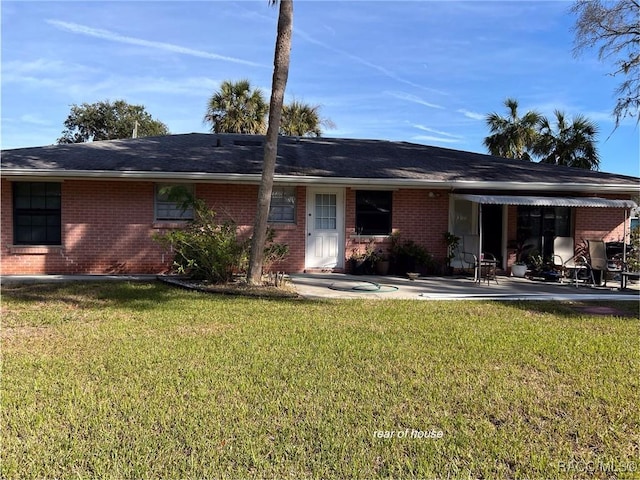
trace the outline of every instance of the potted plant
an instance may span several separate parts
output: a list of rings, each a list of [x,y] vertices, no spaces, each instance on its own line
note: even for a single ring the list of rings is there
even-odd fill
[[[514,277],[524,278],[526,275],[527,270],[527,266],[525,263],[521,262],[515,262],[511,267],[511,272]]]
[[[432,258],[428,251],[425,248],[411,240],[401,243],[396,241],[393,245],[392,255],[394,256],[395,266],[395,273],[399,275],[404,275],[408,273],[426,273],[427,269],[431,266]]]
[[[356,275],[369,275],[374,273],[375,265],[377,262],[377,255],[373,247],[373,242],[371,242],[366,248],[364,252],[360,251],[358,248],[354,248],[348,261],[351,272]]]
[[[514,277],[525,278],[528,267],[527,264],[523,261],[522,256],[524,252],[524,248],[525,244],[524,240],[518,240],[511,243],[509,247],[515,249],[516,262],[511,266],[511,272]]]
[[[549,259],[545,259],[541,254],[537,253],[529,257],[530,269],[531,269],[530,276],[533,278],[541,279],[545,281],[557,281],[560,277],[559,273],[553,268]]]
[[[364,266],[365,258],[363,253],[357,251],[357,249],[353,249],[352,253],[348,260],[348,265],[350,273],[357,275],[364,275]]]
[[[529,256],[529,263],[531,267],[531,271],[530,275],[533,277],[543,278],[544,266],[544,261],[542,255],[538,254],[534,254]]]
[[[400,270],[398,262],[399,258],[400,240],[400,236],[398,232],[393,232],[390,239],[390,245],[388,249],[388,254],[390,262],[390,270],[389,270],[391,274],[402,274],[398,271]]]
[[[384,253],[382,249],[380,249],[376,252],[375,259],[375,268],[376,274],[381,275],[387,275],[389,272],[390,264],[390,260],[388,255]]]

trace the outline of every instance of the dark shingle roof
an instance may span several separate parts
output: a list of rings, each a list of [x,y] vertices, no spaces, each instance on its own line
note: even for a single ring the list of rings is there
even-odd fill
[[[281,137],[279,141],[276,174],[295,177],[311,177],[408,180],[449,183],[454,182],[504,182],[507,189],[509,183],[591,184],[602,184],[638,187],[639,179],[635,177],[506,159],[494,156],[410,143],[375,140]],[[1,162],[3,171],[30,169],[63,174],[67,171],[86,172],[103,172],[106,178],[110,173],[133,172],[165,173],[231,174],[260,175],[263,154],[262,136],[223,134],[193,134],[174,135],[6,150],[2,151]]]

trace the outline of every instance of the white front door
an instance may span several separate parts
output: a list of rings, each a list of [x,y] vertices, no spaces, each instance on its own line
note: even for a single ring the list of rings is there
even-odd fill
[[[314,189],[308,188],[307,193],[307,221],[306,226],[307,232],[305,268],[313,268],[330,269],[343,266],[344,232],[344,189]]]

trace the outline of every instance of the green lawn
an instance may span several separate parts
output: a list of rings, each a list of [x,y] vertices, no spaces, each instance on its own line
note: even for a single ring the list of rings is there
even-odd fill
[[[636,314],[628,318],[578,315],[570,305],[543,303],[271,300],[197,294],[157,284],[89,283],[60,285],[3,286],[1,478],[158,478],[609,478],[637,478],[640,472],[640,362],[638,306],[630,302],[615,305]]]

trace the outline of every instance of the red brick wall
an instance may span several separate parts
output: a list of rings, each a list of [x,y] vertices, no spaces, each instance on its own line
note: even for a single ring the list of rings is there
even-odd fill
[[[602,208],[578,208],[574,210],[574,219],[575,231],[574,236],[576,243],[587,240],[622,241],[624,236],[624,216],[625,214],[623,209]]]
[[[392,231],[400,236],[400,241],[412,240],[427,249],[436,260],[443,261],[446,255],[446,246],[443,242],[443,234],[448,230],[448,214],[449,200],[447,194],[419,189],[403,189],[393,191],[392,202]],[[352,237],[356,234],[355,221],[355,204],[356,190],[346,188],[345,223],[347,236],[345,253],[347,258],[355,251],[363,251],[369,243]],[[390,245],[390,239],[381,238],[375,240],[376,248],[385,251]]]
[[[62,247],[13,247],[12,202],[11,182],[2,179],[2,249],[1,274],[46,274],[163,273],[170,267],[173,256],[158,245],[153,239],[153,235],[177,227],[178,223],[154,222],[154,182],[65,180],[62,184]],[[256,207],[257,186],[239,185],[197,184],[196,196],[204,199],[218,214],[221,219],[232,218],[246,235],[250,234]],[[272,268],[294,272],[304,270],[305,187],[297,187],[296,225],[273,224],[277,241],[289,244],[290,253],[285,262]]]
[[[170,258],[152,239],[154,214],[154,184],[150,182],[126,182],[69,180],[62,182],[62,247],[13,247],[12,196],[10,183],[3,180],[2,187],[2,274],[25,274],[38,273],[61,274],[94,273],[158,273],[166,269]]]
[[[67,180],[62,183],[62,247],[13,247],[12,183],[2,178],[1,191],[1,274],[142,273],[160,273],[166,271],[172,260],[172,255],[153,241],[152,236],[169,228],[175,228],[176,224],[154,223],[154,183],[137,181],[105,181]],[[404,240],[412,240],[426,248],[436,260],[443,261],[446,254],[446,247],[442,241],[443,234],[448,228],[449,199],[447,193],[415,189],[401,189],[393,192],[392,228]],[[248,236],[252,228],[258,187],[253,185],[196,184],[196,196],[205,200],[222,218],[232,218]],[[618,240],[622,238],[624,212],[618,209],[600,208],[574,209],[575,243],[588,239]],[[273,270],[299,272],[304,271],[306,203],[306,187],[297,187],[296,224],[274,224],[276,240],[289,245],[290,254],[282,264],[273,266]],[[345,194],[346,258],[354,248],[364,249],[367,244],[355,242],[355,190],[347,188]],[[514,239],[516,232],[516,207],[510,206],[508,210],[508,240]],[[389,240],[380,240],[380,248],[387,249]]]
[[[443,261],[446,256],[446,246],[443,241],[443,235],[448,229],[448,219],[449,199],[447,194],[415,189],[409,190],[405,189],[394,192],[393,205],[393,224],[394,232],[400,233],[400,239],[411,240],[425,247],[434,258]],[[428,196],[433,192],[433,197]]]
[[[203,199],[217,214],[221,220],[233,220],[240,228],[244,235],[250,236],[252,230],[256,209],[258,186],[252,185],[203,184],[197,184],[196,189],[196,196]],[[296,187],[296,220],[294,224],[270,224],[276,233],[275,241],[289,245],[289,254],[283,262],[270,266],[273,271],[283,270],[289,272],[302,272],[304,268],[305,244],[305,225],[306,191],[305,187]]]

